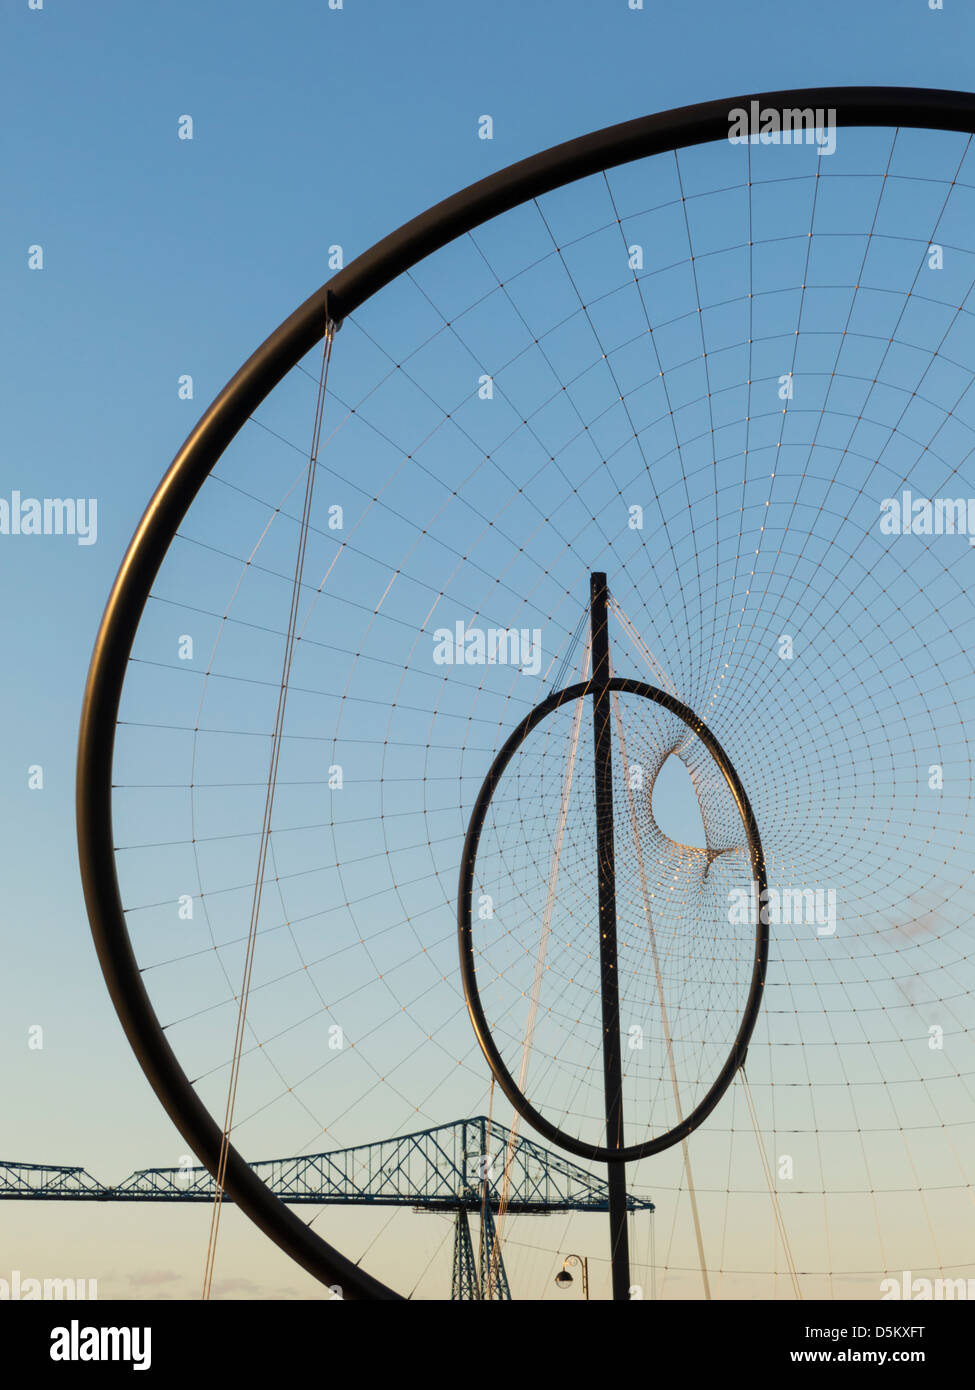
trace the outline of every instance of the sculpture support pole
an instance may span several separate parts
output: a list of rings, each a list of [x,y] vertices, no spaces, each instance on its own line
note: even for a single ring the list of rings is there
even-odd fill
[[[611,676],[609,655],[607,574],[594,571],[590,585],[590,616],[592,651],[592,677],[594,685],[593,714],[600,962],[606,1128],[606,1148],[624,1148],[621,1046],[617,946],[612,761],[611,696],[606,684]],[[607,1167],[613,1300],[629,1300],[630,1279],[625,1176],[625,1162],[608,1162]]]

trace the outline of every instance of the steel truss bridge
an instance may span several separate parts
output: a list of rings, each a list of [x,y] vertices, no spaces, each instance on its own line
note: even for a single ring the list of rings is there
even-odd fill
[[[454,1213],[452,1300],[510,1299],[510,1291],[494,1224],[501,1198],[510,1134],[481,1115],[398,1137],[325,1153],[254,1162],[250,1167],[281,1200],[289,1204],[407,1206],[416,1211]],[[202,1166],[137,1170],[116,1187],[103,1185],[83,1168],[0,1161],[0,1199],[40,1200],[213,1202],[215,1185],[211,1172]],[[572,1211],[607,1212],[607,1182],[534,1141],[515,1136],[509,1167],[505,1208],[511,1213],[542,1215]],[[652,1200],[627,1197],[628,1211],[654,1211]],[[475,1258],[470,1221],[472,1214],[479,1219],[478,1254]]]

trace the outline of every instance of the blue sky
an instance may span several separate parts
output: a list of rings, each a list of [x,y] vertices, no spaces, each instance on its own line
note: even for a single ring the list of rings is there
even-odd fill
[[[4,187],[0,257],[4,310],[2,493],[98,498],[98,544],[79,548],[70,537],[0,537],[6,661],[0,708],[7,733],[0,756],[4,959],[0,1011],[5,1066],[3,1153],[14,1160],[82,1163],[107,1181],[143,1166],[176,1163],[185,1146],[163,1115],[121,1036],[90,943],[76,868],[73,816],[74,747],[83,682],[97,622],[125,545],[163,470],[205,405],[267,333],[328,276],[327,247],[339,242],[347,260],[434,201],[510,162],[578,134],[649,112],[726,95],[801,85],[868,84],[970,88],[975,19],[961,0],[933,13],[924,0],[826,0],[818,6],[647,2],[640,12],[620,0],[529,4],[348,0],[339,12],[316,0],[291,3],[43,4],[5,0],[3,9]],[[97,1209],[97,1224],[80,1209],[5,1208],[10,1267],[105,1276],[104,1292],[193,1291],[202,1248],[190,1208],[181,1240],[152,1208]],[[238,1267],[254,1288],[310,1287],[237,1222],[230,1231]],[[43,765],[44,791],[28,791],[27,768]],[[28,270],[28,246],[43,245],[44,271]],[[194,401],[177,400],[177,378],[194,378]],[[27,1028],[44,1027],[44,1050],[28,1051]],[[476,138],[481,113],[494,117],[494,140]],[[193,116],[194,140],[177,140],[178,118]]]

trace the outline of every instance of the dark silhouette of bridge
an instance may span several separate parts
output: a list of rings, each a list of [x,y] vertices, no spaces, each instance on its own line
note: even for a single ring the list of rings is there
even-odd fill
[[[253,1162],[250,1167],[287,1204],[398,1206],[455,1214],[452,1286],[452,1299],[511,1298],[501,1254],[494,1255],[496,1240],[495,1219],[501,1199],[510,1135],[482,1115],[410,1134],[329,1152]],[[215,1179],[205,1167],[154,1168],[136,1171],[116,1186],[106,1186],[81,1167],[0,1161],[0,1199],[95,1201],[213,1202]],[[540,1216],[562,1211],[607,1212],[609,1203],[606,1181],[556,1153],[516,1135],[507,1169],[506,1211]],[[480,1219],[479,1258],[475,1258],[470,1225],[471,1214]],[[655,1210],[652,1200],[627,1198],[628,1211]],[[496,1271],[487,1278],[493,1259]]]

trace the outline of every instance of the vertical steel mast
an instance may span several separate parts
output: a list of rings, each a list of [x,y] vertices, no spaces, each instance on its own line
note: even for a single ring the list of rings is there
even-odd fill
[[[615,877],[611,708],[607,576],[601,572],[593,572],[590,581],[590,622],[592,653],[594,755],[602,1023],[606,1127],[606,1148],[623,1150],[624,1136]],[[630,1280],[624,1161],[607,1163],[613,1300],[629,1300]]]

